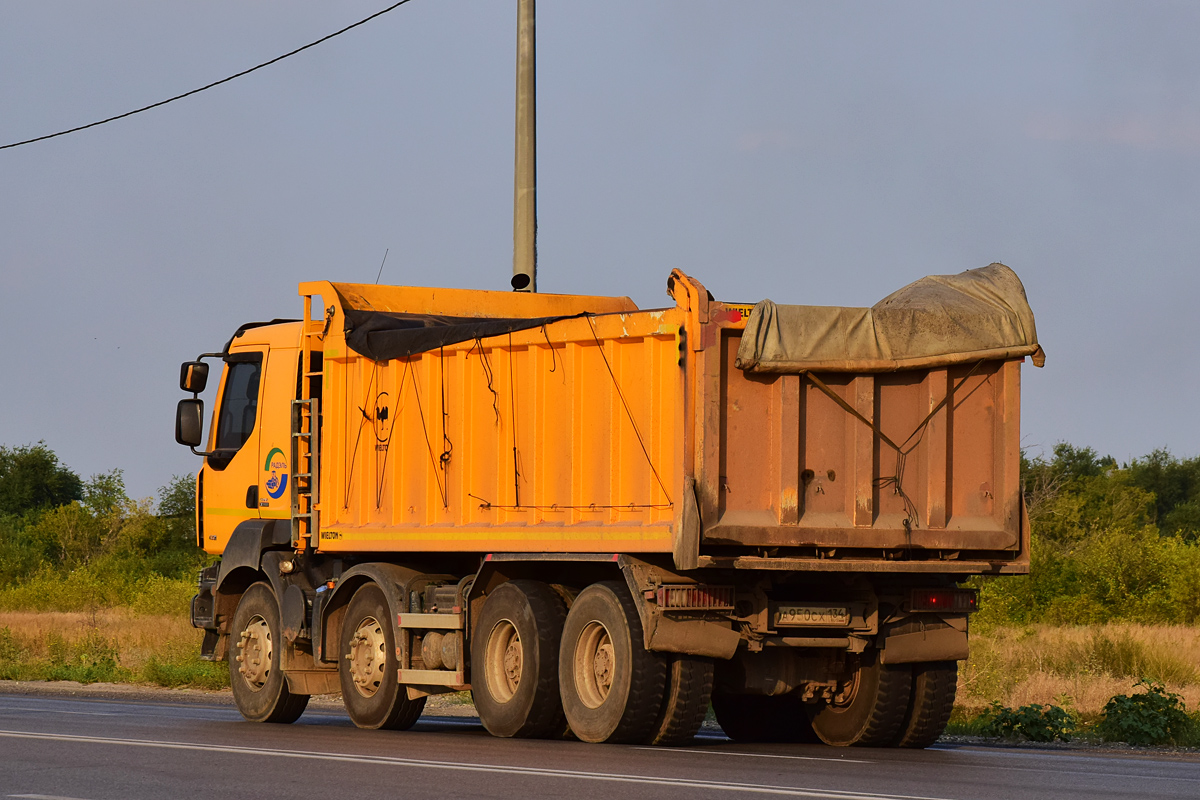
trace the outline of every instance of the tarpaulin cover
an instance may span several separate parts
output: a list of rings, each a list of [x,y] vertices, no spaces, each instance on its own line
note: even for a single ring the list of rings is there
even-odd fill
[[[750,372],[793,373],[804,371],[840,371],[875,372],[934,367],[985,360],[1031,356],[1035,366],[1043,366],[1045,356],[1037,340],[1034,317],[1021,282],[1013,270],[1000,263],[954,275],[927,276],[890,295],[871,308],[778,305],[767,299],[756,305],[746,326],[736,358],[736,367]]]
[[[379,361],[405,357],[461,342],[490,337],[532,328],[581,315],[532,318],[495,318],[450,316],[362,310],[344,307],[346,343],[354,351],[372,360]]]

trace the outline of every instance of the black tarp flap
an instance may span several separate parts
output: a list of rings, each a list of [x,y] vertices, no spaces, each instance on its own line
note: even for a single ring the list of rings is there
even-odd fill
[[[349,347],[359,354],[376,361],[401,358],[474,339],[482,339],[537,327],[562,320],[583,317],[587,314],[533,318],[499,318],[465,317],[358,310],[344,307],[346,341]]]

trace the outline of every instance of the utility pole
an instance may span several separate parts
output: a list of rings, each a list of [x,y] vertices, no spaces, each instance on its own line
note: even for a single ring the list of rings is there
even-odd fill
[[[516,124],[515,131],[514,232],[513,267],[512,288],[517,291],[537,292],[536,270],[537,264],[536,236],[537,232],[536,203],[536,81],[535,58],[535,0],[517,0]]]

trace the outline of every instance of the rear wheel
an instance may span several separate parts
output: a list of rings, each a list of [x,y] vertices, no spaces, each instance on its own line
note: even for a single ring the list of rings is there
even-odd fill
[[[954,704],[957,684],[957,661],[916,664],[912,666],[912,686],[907,715],[894,746],[909,748],[925,748],[935,743],[945,730]]]
[[[473,694],[480,721],[495,736],[537,738],[560,735],[564,728],[564,716],[558,688],[558,659],[566,610],[562,599],[547,584],[529,580],[516,580],[503,584],[488,595],[475,626],[476,633],[472,641]]]
[[[661,658],[645,649],[640,619],[624,582],[610,581],[592,584],[577,596],[566,617],[559,659],[559,686],[565,714],[571,730],[582,741],[593,742],[632,743],[643,741],[651,734],[659,715],[665,683],[665,665]]]
[[[292,694],[289,690],[280,663],[284,643],[280,631],[280,615],[275,595],[266,583],[254,583],[242,595],[233,618],[233,630],[238,639],[229,660],[231,688],[237,708],[248,721],[259,722],[290,723],[299,718],[308,703],[308,696]]]
[[[406,688],[399,684],[394,634],[389,606],[382,590],[372,582],[358,589],[351,599],[343,620],[339,669],[344,706],[353,723],[360,728],[402,730],[411,727],[421,715],[426,699],[409,700]]]
[[[867,651],[856,657],[848,657],[848,673],[832,700],[808,708],[813,729],[821,740],[830,745],[884,746],[896,741],[906,717],[912,682],[912,670],[906,665],[896,667],[880,664],[877,651]]]
[[[646,743],[653,745],[680,746],[691,742],[703,723],[709,706],[713,687],[714,665],[710,659],[676,654],[667,657],[666,683],[658,718]]]
[[[805,705],[796,693],[773,696],[713,693],[712,704],[717,720],[728,737],[738,742],[770,742],[813,743],[819,741],[811,725]]]

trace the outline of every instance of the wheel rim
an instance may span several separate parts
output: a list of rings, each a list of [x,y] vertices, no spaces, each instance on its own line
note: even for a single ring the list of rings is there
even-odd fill
[[[269,679],[272,665],[273,649],[270,627],[262,615],[254,615],[241,633],[236,660],[239,664],[238,671],[247,685],[254,691],[260,691]]]
[[[518,631],[511,620],[503,619],[496,624],[489,635],[485,653],[484,673],[490,693],[497,702],[505,703],[511,700],[519,687],[523,671],[524,656],[522,643]]]
[[[574,678],[580,700],[589,708],[595,709],[601,706],[609,696],[612,686],[616,664],[615,651],[610,633],[604,625],[597,621],[591,621],[582,629],[577,640],[573,668]]]
[[[359,624],[350,640],[350,651],[345,657],[349,663],[349,671],[356,689],[363,697],[372,697],[378,692],[383,680],[386,661],[386,641],[381,624],[374,617],[366,617]]]
[[[834,694],[828,705],[835,712],[842,712],[852,704],[858,695],[860,688],[862,673],[861,665],[858,665],[847,679],[839,684],[838,689]]]

